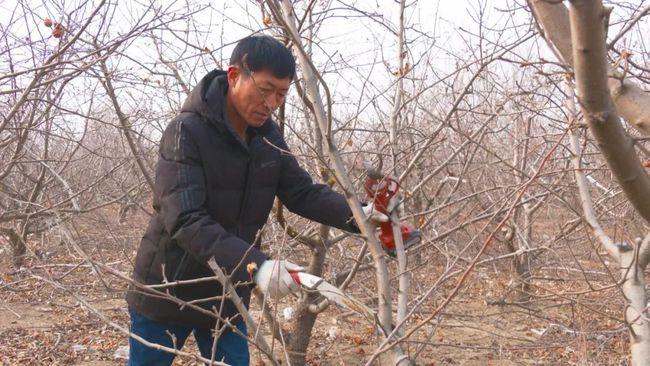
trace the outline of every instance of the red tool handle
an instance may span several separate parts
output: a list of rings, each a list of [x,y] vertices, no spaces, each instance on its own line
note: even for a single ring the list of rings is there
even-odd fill
[[[388,207],[389,203],[392,197],[396,195],[399,189],[399,184],[397,180],[391,177],[383,176],[381,178],[377,179],[369,175],[365,177],[364,187],[369,198],[373,199],[375,208],[378,211],[389,216]],[[392,223],[390,221],[379,224],[379,227],[381,232],[379,238],[385,250],[390,251],[395,251],[394,233],[393,235]]]
[[[296,283],[301,284],[301,279],[300,281],[299,273],[297,272],[289,272],[292,277]]]
[[[364,182],[364,187],[369,197],[374,200],[374,204],[376,209],[384,214],[388,214],[387,209],[390,199],[396,194],[399,189],[399,184],[397,180],[391,177],[387,177],[385,176],[378,180],[374,179],[369,176],[367,176]]]
[[[397,180],[391,177],[384,176],[379,173],[370,174],[369,172],[364,181],[364,188],[369,198],[373,200],[375,209],[380,212],[389,215],[388,208],[390,200],[396,195],[399,188],[399,184]],[[394,256],[396,248],[394,233],[392,226],[393,224],[390,220],[379,225],[380,230],[379,239],[383,247],[390,255]],[[405,248],[420,241],[420,231],[411,226],[405,225],[400,225],[400,233],[397,234],[402,236]]]

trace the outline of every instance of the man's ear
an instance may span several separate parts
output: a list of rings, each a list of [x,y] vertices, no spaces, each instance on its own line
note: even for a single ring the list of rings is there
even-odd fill
[[[230,65],[228,68],[227,73],[227,77],[228,83],[230,86],[234,86],[240,78],[241,76],[241,72],[240,68],[236,65]]]

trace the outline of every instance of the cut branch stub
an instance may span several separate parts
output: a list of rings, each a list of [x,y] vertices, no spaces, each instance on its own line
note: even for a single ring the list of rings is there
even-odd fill
[[[375,164],[370,160],[364,160],[363,165],[367,175],[372,179],[379,180],[383,178],[382,167],[383,169],[383,160],[381,156],[377,155],[378,162]]]

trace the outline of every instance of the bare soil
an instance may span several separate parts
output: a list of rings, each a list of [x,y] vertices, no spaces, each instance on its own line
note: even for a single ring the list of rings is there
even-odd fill
[[[512,278],[506,266],[477,268],[459,295],[444,311],[441,318],[436,318],[415,332],[407,346],[407,351],[412,354],[426,344],[418,359],[419,365],[628,365],[628,334],[621,321],[623,303],[620,295],[602,275],[595,275],[589,285],[603,290],[565,299],[555,294],[585,290],[584,281],[555,280],[548,270],[541,269],[534,283],[535,302],[518,303],[512,289]],[[55,280],[86,300],[97,310],[117,324],[128,329],[129,320],[124,295],[125,283],[117,278],[105,277],[102,282],[91,268],[65,244],[41,246],[33,242],[30,250],[48,254],[28,258],[22,271],[13,269],[6,255],[1,256],[0,277],[0,360],[3,365],[122,365],[127,361],[115,355],[118,349],[128,344],[127,336],[92,313],[68,293],[36,279],[34,275]],[[337,308],[331,307],[318,317],[307,358],[310,365],[355,365],[365,363],[375,348],[379,339],[371,325],[358,316]],[[124,256],[125,252],[133,258],[135,243],[122,246],[113,243],[91,251],[93,258],[100,258],[117,270],[129,273],[132,265]],[[414,316],[408,327],[424,319],[438,306],[454,284],[451,280]],[[426,289],[442,270],[433,260],[426,271],[414,272],[413,289]],[[372,290],[356,284],[349,292],[371,305],[374,299]],[[264,365],[258,352],[252,351],[252,365]],[[189,339],[183,351],[198,352],[193,340]],[[174,365],[192,365],[192,360],[177,358]],[[373,276],[359,277],[359,284],[368,283]],[[584,263],[586,269],[598,267],[596,261]],[[275,340],[275,349],[282,360],[281,348]],[[124,242],[136,243],[136,233]]]

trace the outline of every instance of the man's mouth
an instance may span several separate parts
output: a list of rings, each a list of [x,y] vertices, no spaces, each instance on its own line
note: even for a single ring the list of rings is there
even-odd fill
[[[260,112],[257,112],[256,110],[255,115],[256,117],[263,118],[265,121],[268,117],[268,114]]]

